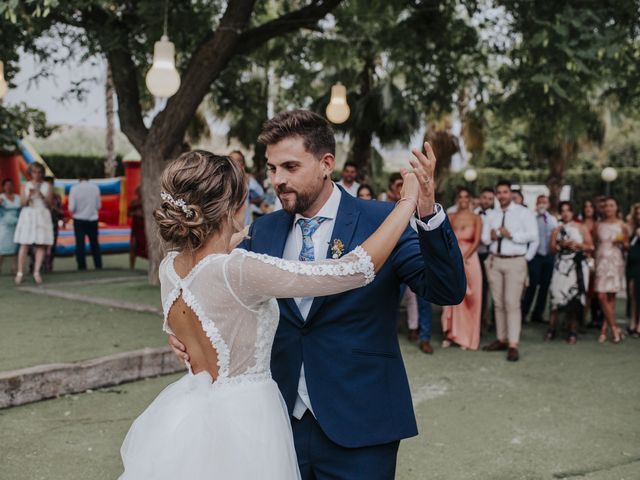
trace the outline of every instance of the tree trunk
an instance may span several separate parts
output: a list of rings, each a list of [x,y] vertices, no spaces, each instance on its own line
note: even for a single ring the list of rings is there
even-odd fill
[[[352,161],[357,164],[359,181],[367,182],[370,172],[370,165],[372,153],[372,148],[373,130],[360,128],[356,125],[352,134],[354,138],[350,156]],[[359,74],[360,86],[358,96],[361,99],[369,95],[372,89],[373,83],[374,57],[365,59],[363,70]]]
[[[373,136],[372,132],[363,130],[358,130],[354,132],[354,139],[351,154],[351,160],[356,163],[358,170],[358,178],[367,183],[370,172],[370,164],[372,153],[372,140]]]
[[[560,140],[556,146],[550,150],[547,157],[549,169],[549,177],[547,183],[549,190],[550,211],[556,212],[557,210],[564,181],[565,174],[568,168],[575,156],[577,151],[577,142]]]
[[[105,177],[110,178],[115,177],[116,173],[117,163],[115,158],[114,139],[114,89],[110,66],[107,67],[106,92],[106,156],[104,170]]]

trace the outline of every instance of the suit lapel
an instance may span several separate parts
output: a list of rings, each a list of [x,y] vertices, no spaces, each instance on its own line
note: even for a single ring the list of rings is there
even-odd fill
[[[352,250],[351,243],[356,227],[359,214],[355,198],[345,191],[342,187],[337,187],[342,190],[342,195],[332,234],[328,246],[326,259],[331,259],[333,254],[332,247],[334,240],[340,240],[344,245],[344,255]],[[326,299],[326,297],[316,297],[313,302],[306,320],[307,324],[312,319]]]

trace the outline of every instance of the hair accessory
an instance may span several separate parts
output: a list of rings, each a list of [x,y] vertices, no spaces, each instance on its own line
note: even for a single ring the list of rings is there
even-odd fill
[[[194,214],[193,210],[189,209],[186,203],[183,199],[176,199],[170,194],[166,192],[162,191],[160,195],[162,199],[166,202],[171,204],[181,209],[185,214],[187,218],[191,218]]]

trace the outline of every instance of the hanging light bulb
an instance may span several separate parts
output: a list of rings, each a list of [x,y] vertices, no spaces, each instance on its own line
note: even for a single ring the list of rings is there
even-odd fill
[[[180,77],[175,67],[175,63],[174,59],[175,51],[174,44],[170,42],[168,37],[165,33],[159,41],[155,42],[153,64],[146,76],[146,84],[150,92],[154,95],[160,97],[169,97],[176,93],[180,85]]]
[[[464,178],[467,182],[471,183],[475,181],[477,179],[478,175],[477,171],[473,168],[468,168],[464,173]]]
[[[4,65],[2,61],[0,61],[0,98],[3,98],[6,93],[8,89],[8,85],[4,77]]]
[[[349,117],[350,113],[350,109],[347,103],[346,88],[339,82],[331,87],[331,98],[326,110],[326,115],[329,120],[330,121],[335,124],[340,124],[345,122]]]

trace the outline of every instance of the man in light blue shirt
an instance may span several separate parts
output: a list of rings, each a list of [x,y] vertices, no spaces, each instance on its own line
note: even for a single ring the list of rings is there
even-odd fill
[[[528,257],[532,259],[528,261],[529,279],[529,285],[524,294],[522,308],[522,315],[524,321],[536,299],[531,318],[532,322],[542,322],[542,317],[546,308],[547,296],[554,265],[554,257],[549,248],[551,234],[558,224],[556,218],[548,212],[549,200],[547,196],[541,195],[537,198],[536,207],[537,213],[536,218],[539,236],[539,242],[536,247],[530,245],[530,250],[535,249],[535,253],[530,251]]]
[[[98,186],[89,182],[88,174],[83,173],[79,173],[79,182],[71,187],[69,197],[69,210],[73,216],[75,237],[76,245],[75,252],[77,264],[79,270],[86,270],[86,252],[85,237],[88,237],[95,268],[102,269],[102,264],[100,248],[98,240],[98,215],[101,204],[100,191]]]

